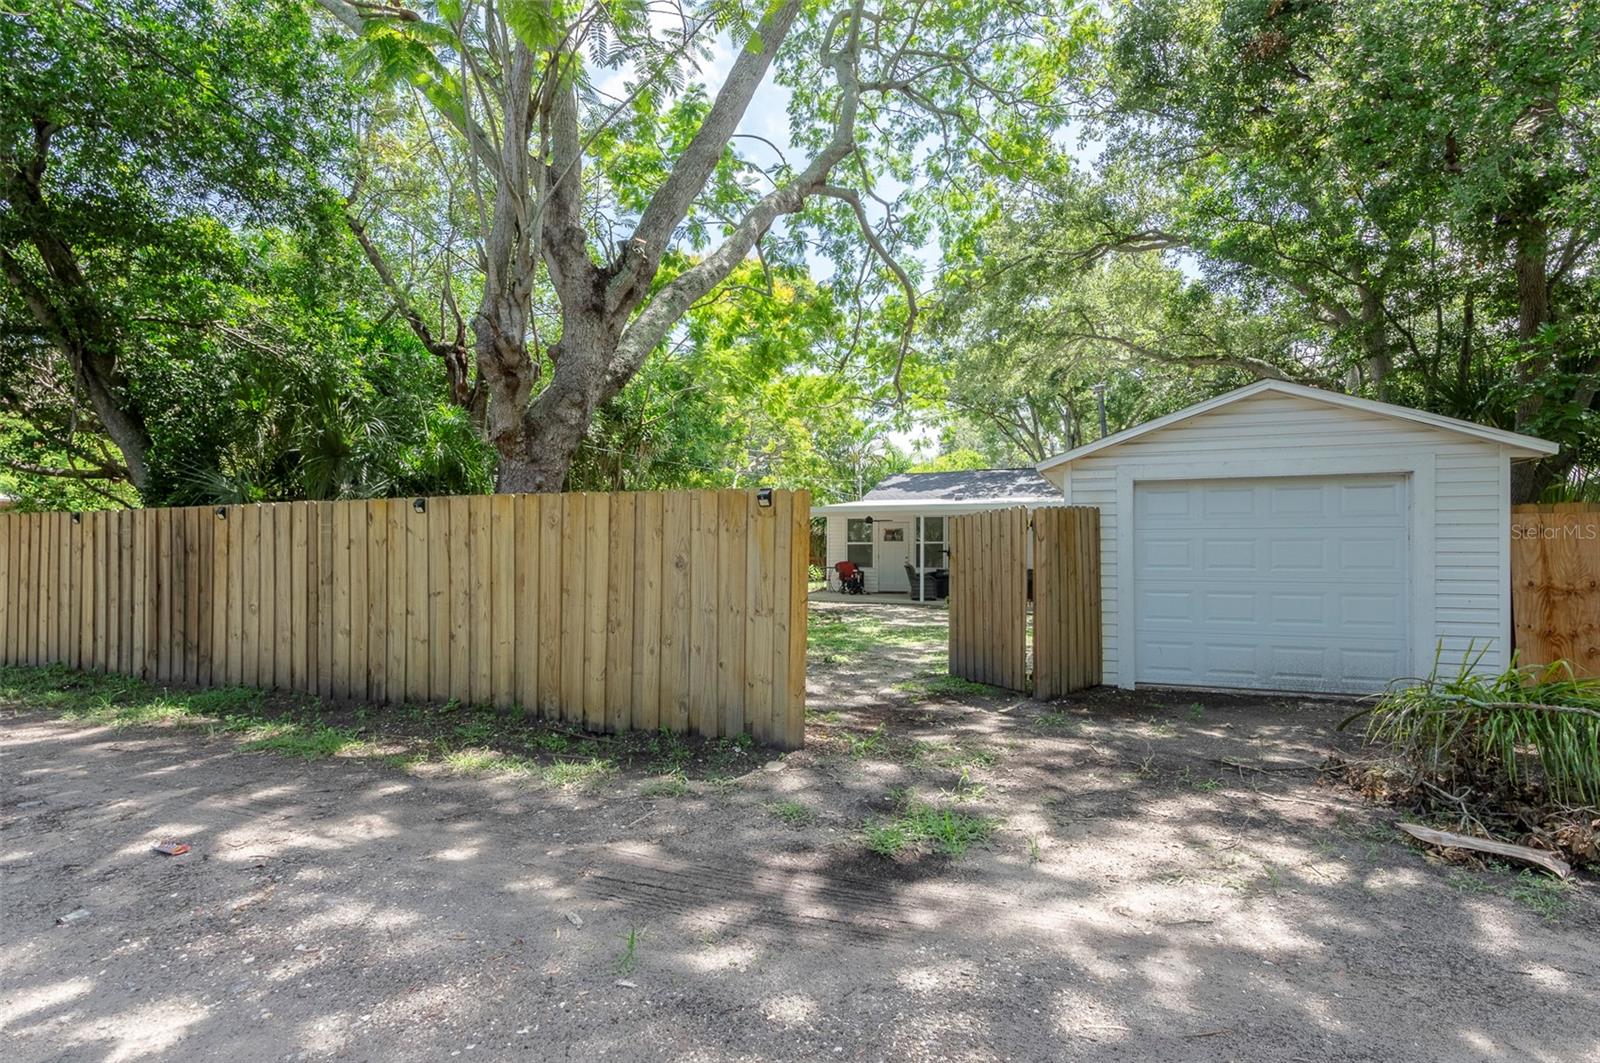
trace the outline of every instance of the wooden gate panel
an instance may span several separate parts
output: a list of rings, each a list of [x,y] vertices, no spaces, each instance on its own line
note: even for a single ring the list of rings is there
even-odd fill
[[[1019,691],[1027,690],[1026,592],[1028,512],[1023,507],[961,515],[949,519],[950,551],[949,647],[950,673],[962,678]]]
[[[1102,659],[1100,544],[1099,510],[1091,507],[1052,507],[1033,512],[1035,572],[1034,647],[1033,696],[1047,700],[1100,684]]]

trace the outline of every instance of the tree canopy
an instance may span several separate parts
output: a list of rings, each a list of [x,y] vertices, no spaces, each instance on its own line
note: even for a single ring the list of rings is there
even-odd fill
[[[1517,469],[1517,498],[1559,492],[1600,466],[1600,180],[1600,8],[1561,0],[1114,0],[879,0],[360,3],[339,0],[42,0],[0,19],[0,392],[0,491],[33,506],[71,506],[454,492],[782,484],[852,498],[894,470],[1029,463],[1100,434],[1119,429],[1261,377],[1283,377],[1544,436],[1564,445],[1559,457]]]

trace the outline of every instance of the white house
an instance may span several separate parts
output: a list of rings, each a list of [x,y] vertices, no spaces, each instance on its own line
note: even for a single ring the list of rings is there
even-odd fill
[[[1458,666],[1469,650],[1486,651],[1479,668],[1499,669],[1507,663],[1511,640],[1509,564],[1510,465],[1556,453],[1550,442],[1439,415],[1278,381],[1262,381],[1046,460],[1037,467],[1072,503],[1101,509],[1104,672],[1107,683],[1346,692],[1377,691],[1393,678],[1427,675],[1437,650],[1446,669]]]
[[[826,565],[830,588],[838,588],[835,564],[846,560],[863,568],[867,593],[909,593],[912,575],[945,569],[946,542],[945,517],[989,509],[1062,504],[1061,492],[1032,468],[990,470],[900,474],[887,478],[858,501],[816,506],[812,510],[813,517],[826,517]],[[936,593],[931,583],[925,589],[930,596]]]

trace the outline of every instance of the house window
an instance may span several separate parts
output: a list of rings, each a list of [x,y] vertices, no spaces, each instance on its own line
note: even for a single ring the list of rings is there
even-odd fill
[[[847,523],[847,560],[853,564],[863,568],[871,568],[873,564],[872,525],[863,519],[849,519]]]
[[[904,542],[904,528],[885,528],[883,534],[883,541],[887,543],[890,542]]]
[[[945,517],[924,517],[922,521],[922,560],[918,566],[933,569],[946,567],[947,559],[946,554]]]

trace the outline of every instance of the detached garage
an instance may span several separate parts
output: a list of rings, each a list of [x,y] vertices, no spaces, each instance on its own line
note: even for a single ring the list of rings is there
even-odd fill
[[[1038,468],[1074,504],[1101,509],[1104,672],[1107,683],[1357,693],[1380,690],[1393,678],[1426,675],[1439,648],[1445,668],[1458,665],[1470,648],[1486,651],[1479,668],[1496,671],[1508,663],[1511,635],[1509,570],[1510,464],[1555,454],[1556,444],[1443,416],[1279,381],[1262,381],[1044,461]]]

